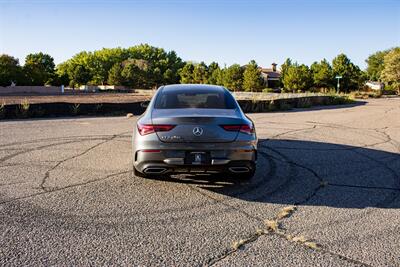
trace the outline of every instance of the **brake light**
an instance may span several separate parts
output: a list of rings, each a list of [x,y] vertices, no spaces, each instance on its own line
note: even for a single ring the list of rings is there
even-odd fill
[[[253,125],[250,125],[244,124],[242,125],[221,125],[222,128],[227,131],[235,131],[235,132],[239,131],[243,133],[250,134],[254,133],[254,129]]]
[[[156,132],[163,132],[172,130],[175,126],[176,125],[159,125],[143,124],[139,124],[137,125],[139,133],[139,134],[143,136],[149,134]]]
[[[141,152],[150,153],[159,153],[162,151],[160,150],[148,149],[146,150],[140,150]]]
[[[239,131],[241,127],[241,125],[221,125],[221,127],[227,131]]]
[[[241,125],[240,132],[247,133],[245,134],[250,134],[254,133],[254,129],[253,125]]]

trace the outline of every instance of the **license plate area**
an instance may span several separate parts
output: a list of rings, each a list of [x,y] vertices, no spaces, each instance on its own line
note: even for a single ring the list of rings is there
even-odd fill
[[[211,163],[211,156],[209,152],[195,151],[191,152],[186,152],[185,159],[185,164],[188,165],[210,165]]]

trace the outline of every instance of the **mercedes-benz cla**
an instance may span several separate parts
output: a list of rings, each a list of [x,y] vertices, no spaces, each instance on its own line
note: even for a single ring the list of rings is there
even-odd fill
[[[256,168],[257,152],[257,139],[253,122],[244,114],[236,100],[226,88],[218,86],[206,85],[181,84],[163,86],[159,88],[148,105],[146,111],[138,120],[133,132],[133,165],[134,175],[142,177],[181,173],[228,173],[239,178],[249,179],[253,176]]]

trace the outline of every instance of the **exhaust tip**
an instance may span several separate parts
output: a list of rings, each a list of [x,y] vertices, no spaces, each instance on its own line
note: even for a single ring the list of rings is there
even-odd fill
[[[229,170],[230,171],[233,173],[246,173],[250,171],[251,170],[247,167],[230,167]]]
[[[143,172],[146,174],[161,174],[165,172],[166,172],[167,169],[162,167],[148,167],[150,168],[146,168]]]

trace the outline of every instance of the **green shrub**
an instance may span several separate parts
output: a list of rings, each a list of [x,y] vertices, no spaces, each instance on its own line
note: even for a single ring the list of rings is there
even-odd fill
[[[103,106],[103,104],[99,103],[101,104],[97,104],[95,107],[95,111],[97,112],[101,111],[101,110]]]
[[[274,89],[272,88],[265,88],[261,91],[264,93],[274,93]]]
[[[397,90],[394,86],[390,85],[386,85],[383,90],[382,93],[384,95],[398,95],[400,92],[400,91]]]
[[[269,111],[273,111],[277,110],[277,108],[274,102],[274,100],[271,100],[268,105],[268,109]]]
[[[16,116],[19,118],[27,118],[29,115],[30,104],[28,100],[25,98],[18,106],[16,112]]]
[[[43,117],[45,114],[45,110],[41,107],[39,107],[33,112],[35,117]]]
[[[3,102],[0,106],[0,119],[4,118],[5,116],[5,103]]]
[[[293,108],[292,105],[288,104],[290,103],[285,102],[281,102],[279,109],[282,110],[289,110]]]
[[[76,103],[71,106],[70,107],[71,113],[75,116],[79,114],[80,108],[80,104]]]
[[[382,95],[382,91],[380,90],[378,91],[370,91],[366,92],[360,91],[354,91],[350,93],[350,96],[353,98],[363,99],[374,98],[380,98]]]
[[[311,99],[309,98],[300,98],[298,99],[297,108],[310,108],[312,106]]]
[[[327,104],[335,105],[346,104],[350,104],[354,103],[354,101],[351,96],[347,95],[334,95],[336,96],[332,96],[331,99],[330,103]]]

